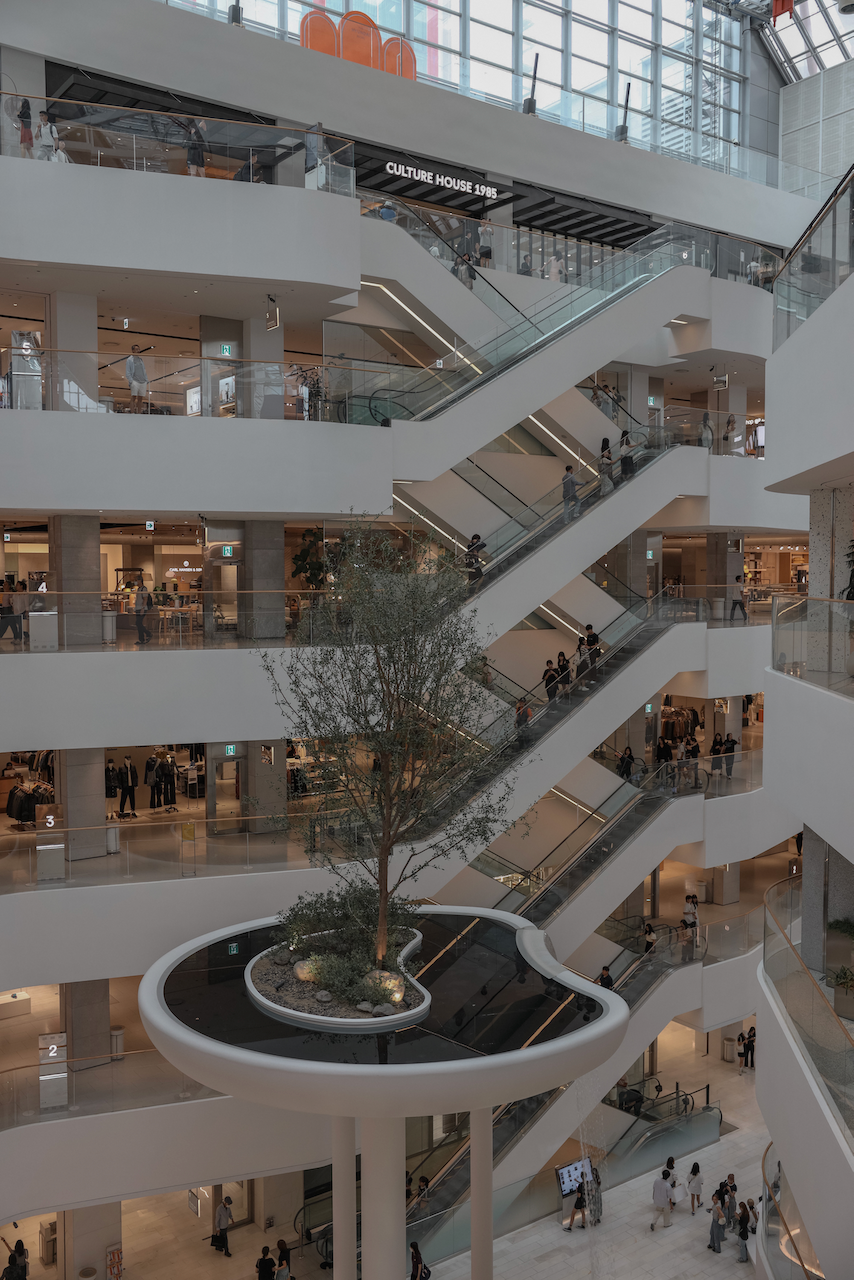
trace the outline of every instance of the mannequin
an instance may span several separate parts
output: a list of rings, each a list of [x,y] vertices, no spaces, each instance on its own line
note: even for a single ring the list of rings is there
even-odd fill
[[[163,799],[167,812],[177,811],[176,800],[176,778],[177,768],[175,760],[172,754],[168,754],[165,760],[161,762],[160,766],[163,782]]]
[[[125,817],[125,804],[129,799],[130,807],[130,817],[136,818],[135,805],[135,789],[138,784],[138,772],[136,767],[129,756],[125,756],[123,763],[118,770],[119,782],[121,789],[121,797],[119,815],[120,819]]]
[[[108,803],[108,809],[107,816],[110,820],[115,818],[115,799],[118,793],[119,777],[118,771],[115,766],[114,760],[110,757],[105,768],[105,793]]]
[[[152,753],[146,761],[143,784],[150,787],[150,809],[155,809],[163,806],[163,786],[161,770],[161,766],[156,754]]]

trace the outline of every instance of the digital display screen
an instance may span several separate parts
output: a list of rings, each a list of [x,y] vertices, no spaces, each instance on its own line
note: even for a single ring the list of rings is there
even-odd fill
[[[565,1166],[559,1167],[556,1171],[561,1193],[565,1197],[574,1194],[581,1183],[585,1181],[592,1181],[592,1167],[589,1157]]]

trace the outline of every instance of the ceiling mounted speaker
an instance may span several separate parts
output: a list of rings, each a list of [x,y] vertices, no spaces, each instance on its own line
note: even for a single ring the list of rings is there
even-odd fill
[[[854,14],[854,0],[837,0],[837,6],[841,14],[849,15]]]

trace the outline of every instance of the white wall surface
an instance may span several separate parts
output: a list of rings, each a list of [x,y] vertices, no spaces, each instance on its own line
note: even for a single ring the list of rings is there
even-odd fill
[[[152,271],[211,279],[212,275],[241,281],[256,280],[261,291],[256,311],[263,311],[265,292],[291,281],[317,284],[320,297],[331,299],[360,288],[360,222],[358,202],[324,192],[223,181],[183,181],[175,175],[87,166],[25,163],[14,157],[0,157],[0,218],[17,258],[126,272]],[[137,20],[146,11],[136,8]]]
[[[766,668],[771,656],[771,625],[738,627],[708,627],[705,668],[697,670],[684,670],[669,683],[667,690],[675,696],[702,698],[709,697],[730,697],[735,689],[744,693],[764,690]]]
[[[6,1170],[15,1169],[15,1177],[3,1177],[0,1193],[0,1218],[4,1222],[30,1216],[163,1192],[322,1165],[332,1158],[328,1118],[299,1111],[275,1111],[227,1096],[97,1115],[72,1117],[39,1124],[28,1124],[0,1132],[0,1160]]]
[[[854,1196],[854,1155],[789,1029],[760,964],[758,976],[759,999],[757,1024],[760,1040],[756,1058],[756,1096],[806,1228],[828,1280],[846,1280],[851,1274],[851,1225],[848,1213],[839,1211]]]
[[[98,413],[41,412],[4,409],[4,465],[0,474],[0,507],[61,513],[113,511],[145,513],[146,518],[174,519],[177,512],[273,519],[287,513],[336,514],[385,511],[391,503],[392,464],[389,430],[376,425],[164,416],[141,417]],[[140,466],[143,455],[152,462]]]
[[[420,84],[415,84],[158,4],[140,5],[133,0],[87,0],[72,7],[62,0],[42,0],[37,15],[24,0],[7,0],[4,13],[4,43],[64,62],[262,112],[273,117],[311,123],[321,119],[329,130],[378,142],[406,153],[444,159],[448,162],[571,191],[668,218],[790,246],[817,210],[812,201],[628,147]]]
[[[854,729],[854,700],[822,689],[768,668],[765,678],[765,707],[763,753],[766,784],[775,801],[797,812],[798,826],[808,825],[850,861],[854,861],[851,821],[849,747]],[[802,749],[806,743],[815,744],[815,749]]]
[[[851,436],[851,396],[845,372],[849,366],[851,353],[850,335],[854,329],[854,285],[848,278],[770,358],[766,368],[766,464],[769,473],[766,483],[786,492],[807,494],[829,480],[849,484],[854,473],[854,455]]]

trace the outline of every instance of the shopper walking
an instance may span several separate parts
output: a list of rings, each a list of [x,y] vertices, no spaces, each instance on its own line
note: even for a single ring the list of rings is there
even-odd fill
[[[35,131],[36,159],[49,162],[54,160],[58,139],[58,132],[55,125],[50,123],[47,111],[39,111],[39,123]]]
[[[749,1262],[748,1249],[748,1231],[750,1219],[748,1208],[744,1201],[740,1201],[738,1207],[739,1211],[737,1221],[737,1236],[739,1244],[739,1256],[737,1260],[740,1264]]]
[[[736,1196],[737,1192],[737,1185],[735,1181],[734,1174],[730,1173],[722,1186],[725,1196],[725,1203],[723,1206],[725,1211],[726,1225],[732,1231],[737,1230],[735,1225],[737,1202]]]
[[[410,1241],[411,1261],[411,1267],[410,1280],[425,1280],[429,1275],[429,1270],[423,1260],[418,1243],[415,1241]]]
[[[750,1234],[756,1234],[759,1221],[757,1210],[756,1211],[754,1200],[748,1197],[747,1204],[750,1218],[749,1227]]]
[[[278,1251],[277,1259],[278,1269],[277,1275],[279,1280],[288,1280],[290,1261],[290,1250],[285,1240],[281,1237],[277,1242],[276,1246]]]
[[[587,1206],[585,1192],[583,1183],[579,1183],[576,1192],[576,1198],[567,1230],[572,1230],[577,1212],[581,1214],[581,1229],[586,1229],[586,1214]]]
[[[565,469],[565,474],[562,480],[563,502],[563,518],[565,524],[576,518],[578,512],[578,504],[577,493],[578,483],[574,475],[574,468],[568,464]]]
[[[755,1063],[754,1059],[756,1040],[756,1029],[752,1025],[747,1034],[747,1038],[745,1044],[745,1057],[744,1066],[755,1070]]]
[[[134,613],[138,636],[137,645],[143,645],[149,642],[151,638],[151,633],[145,625],[145,616],[151,606],[150,595],[141,581],[137,588],[134,601]]]
[[[232,1256],[228,1248],[228,1231],[234,1220],[231,1206],[233,1202],[231,1197],[225,1196],[216,1209],[214,1226],[219,1238],[216,1248],[223,1252],[226,1257]]]
[[[653,948],[657,940],[655,930],[651,923],[647,922],[644,928],[642,937],[644,942],[644,954],[648,954]]]
[[[29,603],[29,590],[26,582],[22,579],[17,582],[12,599],[12,605],[14,618],[13,627],[13,639],[22,643],[24,638],[23,624],[28,617]]]
[[[691,1211],[693,1217],[697,1208],[702,1207],[702,1189],[704,1180],[700,1170],[700,1164],[695,1161],[692,1166],[689,1176],[687,1185],[691,1198]]]
[[[730,616],[729,620],[733,622],[736,608],[741,610],[743,621],[747,623],[747,615],[745,605],[745,591],[742,582],[742,575],[737,575],[735,579],[735,585],[734,595],[731,604]]]
[[[670,1171],[664,1168],[659,1177],[655,1179],[653,1186],[653,1220],[650,1225],[650,1230],[654,1232],[657,1221],[661,1217],[664,1227],[670,1227]]]
[[[148,388],[148,381],[146,368],[140,353],[140,348],[138,344],[133,344],[131,354],[127,359],[125,367],[125,374],[130,390],[130,413],[142,413],[144,403]]]
[[[737,1040],[737,1054],[739,1062],[739,1075],[743,1075],[745,1052],[746,1036],[744,1032],[740,1030]]]
[[[733,739],[732,735],[728,733],[722,747],[727,779],[731,779],[732,775],[734,760],[734,756],[740,741]]]

